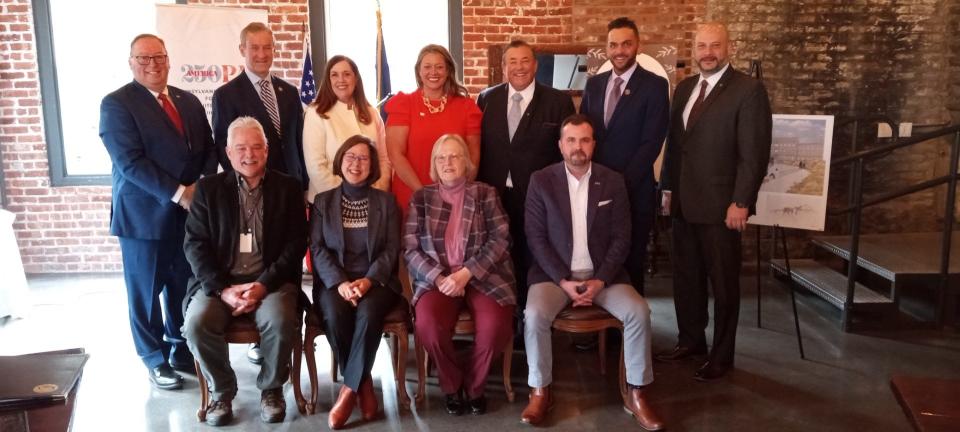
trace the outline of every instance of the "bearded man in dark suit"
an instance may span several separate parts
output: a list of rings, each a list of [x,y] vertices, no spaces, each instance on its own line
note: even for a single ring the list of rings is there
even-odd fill
[[[707,381],[722,377],[732,368],[740,301],[741,235],[748,217],[755,212],[755,204],[769,158],[771,141],[772,117],[768,96],[763,84],[729,65],[730,40],[725,25],[714,23],[700,25],[695,37],[694,59],[700,73],[684,80],[676,88],[662,178],[663,208],[672,215],[673,225],[674,297],[679,333],[677,345],[672,351],[658,354],[657,359],[664,361],[677,361],[706,352],[705,329],[709,319],[707,284],[708,279],[714,295],[714,334],[708,360],[693,374],[696,380]]]

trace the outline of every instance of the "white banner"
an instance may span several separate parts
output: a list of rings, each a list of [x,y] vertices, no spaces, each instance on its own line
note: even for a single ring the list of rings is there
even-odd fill
[[[171,5],[157,4],[157,34],[164,39],[170,62],[169,84],[192,93],[200,99],[207,111],[208,119],[211,115],[211,99],[214,91],[243,71],[243,60],[239,52],[241,30],[250,22],[259,22],[268,23],[267,10],[203,6]]]

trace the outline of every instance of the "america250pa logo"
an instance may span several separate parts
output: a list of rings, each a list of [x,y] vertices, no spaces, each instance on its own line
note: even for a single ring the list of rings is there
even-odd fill
[[[213,83],[225,83],[241,72],[244,68],[240,65],[217,65],[195,64],[184,64],[180,66],[181,76],[181,81],[187,83],[202,83],[206,82]]]

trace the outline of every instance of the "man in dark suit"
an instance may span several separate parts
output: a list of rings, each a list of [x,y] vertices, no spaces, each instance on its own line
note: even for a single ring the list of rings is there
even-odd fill
[[[291,351],[295,340],[300,336],[296,331],[299,318],[297,304],[301,278],[301,261],[306,249],[307,226],[301,185],[296,179],[266,168],[268,148],[265,135],[259,121],[250,117],[240,117],[229,125],[227,151],[233,170],[202,179],[198,184],[196,198],[187,220],[184,249],[194,274],[184,306],[186,320],[184,330],[187,341],[210,385],[211,401],[206,413],[206,423],[216,426],[227,424],[232,418],[232,400],[238,391],[236,377],[231,368],[227,343],[224,339],[224,330],[234,316],[249,314],[259,329],[264,359],[256,382],[261,394],[261,420],[269,423],[283,421],[286,409],[281,387],[288,377]]]
[[[233,170],[225,152],[228,125],[239,116],[255,117],[261,124],[268,139],[269,149],[268,168],[282,172],[300,180],[305,191],[309,184],[304,163],[302,147],[303,111],[298,91],[294,86],[270,73],[275,49],[272,32],[264,23],[254,22],[249,24],[241,31],[239,50],[245,61],[244,71],[214,92],[212,99],[212,118],[215,141],[218,149],[220,164],[225,172]],[[261,364],[263,359],[258,344],[251,344],[247,356],[250,363]]]
[[[542,422],[553,400],[549,387],[552,381],[551,325],[556,315],[569,305],[576,307],[596,305],[608,311],[624,324],[624,357],[628,395],[623,406],[645,430],[659,430],[665,427],[649,403],[644,387],[653,382],[650,309],[645,299],[632,286],[623,265],[630,249],[630,231],[628,194],[621,175],[591,160],[595,148],[594,134],[588,117],[574,114],[562,123],[559,146],[565,161],[546,167],[532,175],[526,203],[525,230],[534,259],[529,275],[530,286],[525,311],[525,340],[531,390],[530,400],[521,417],[522,422],[535,425]]]
[[[163,41],[155,35],[143,34],[133,38],[128,62],[135,80],[107,95],[101,102],[99,133],[113,164],[110,234],[118,236],[124,268],[124,277],[127,290],[130,324],[137,353],[149,370],[149,377],[154,386],[161,389],[181,389],[183,378],[173,370],[191,371],[193,359],[183,342],[180,330],[183,320],[179,305],[183,299],[190,271],[183,254],[184,222],[194,194],[194,184],[203,173],[214,173],[216,166],[216,153],[203,106],[194,95],[167,85],[169,61]],[[166,316],[161,314],[161,300]]]
[[[662,179],[664,211],[673,216],[674,296],[679,333],[677,345],[672,351],[658,354],[658,360],[675,361],[706,352],[705,328],[708,322],[708,279],[714,295],[714,337],[708,360],[695,373],[696,380],[705,381],[721,377],[733,366],[740,297],[739,282],[741,263],[741,234],[754,207],[769,158],[772,117],[767,93],[762,83],[732,68],[728,60],[730,42],[725,26],[718,24],[704,24],[699,27],[695,37],[694,59],[700,73],[682,81],[676,89]]]
[[[263,127],[269,143],[269,168],[285,173],[301,181],[305,190],[308,183],[303,158],[302,145],[303,111],[297,88],[270,73],[275,49],[272,32],[264,23],[254,22],[247,25],[241,32],[239,50],[245,61],[245,70],[215,91],[212,100],[212,118],[215,140],[219,153],[219,161],[225,172],[232,169],[225,152],[227,128],[234,119],[243,116],[255,117]]]
[[[655,216],[656,204],[653,165],[661,150],[668,126],[669,104],[668,84],[666,80],[640,67],[636,61],[639,44],[639,32],[634,22],[623,16],[608,23],[606,54],[613,66],[613,70],[588,78],[579,112],[589,116],[596,128],[595,135],[597,146],[596,161],[624,175],[630,199],[632,229],[631,250],[626,262],[627,271],[635,288],[643,295],[646,250],[650,229]]]
[[[562,160],[557,144],[560,123],[575,111],[571,97],[566,93],[536,82],[537,62],[533,49],[526,41],[516,40],[510,43],[503,55],[502,67],[508,82],[485,89],[478,97],[478,104],[483,113],[481,133],[481,158],[477,179],[495,187],[510,221],[513,244],[511,254],[514,262],[518,291],[518,310],[522,310],[526,296],[526,276],[531,259],[523,231],[524,204],[530,175],[539,169]]]

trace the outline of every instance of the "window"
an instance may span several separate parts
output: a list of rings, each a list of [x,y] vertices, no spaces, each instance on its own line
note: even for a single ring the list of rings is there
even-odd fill
[[[402,0],[380,0],[380,6],[382,15],[384,44],[386,48],[393,93],[414,91],[417,87],[414,72],[417,55],[422,47],[428,44],[437,44],[447,47],[457,60],[462,80],[462,32],[461,23],[462,9],[460,1],[444,0],[425,0],[414,3]],[[315,41],[325,41],[324,49],[327,58],[340,54],[348,56],[356,62],[364,82],[367,99],[372,103],[376,103],[376,0],[325,0],[323,5],[325,34],[320,38],[316,38],[317,32],[313,31]],[[318,85],[322,78],[324,62],[315,61],[315,74]]]
[[[52,185],[109,184],[111,161],[98,135],[99,125],[99,103],[104,96],[133,79],[128,65],[129,43],[137,34],[154,31],[156,26],[155,3],[174,3],[174,0],[99,0],[95,6],[96,10],[109,10],[112,16],[124,16],[123,20],[112,20],[109,25],[76,18],[88,15],[93,7],[90,3],[67,0],[34,0],[34,17],[46,137]]]

